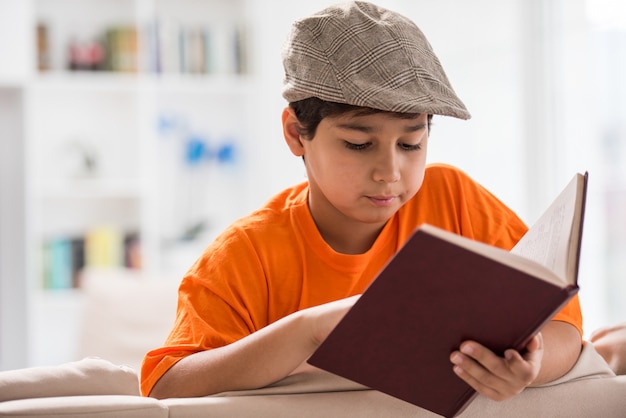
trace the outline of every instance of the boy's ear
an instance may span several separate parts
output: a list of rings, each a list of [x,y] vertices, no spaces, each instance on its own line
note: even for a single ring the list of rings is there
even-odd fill
[[[282,117],[283,132],[285,140],[290,150],[295,156],[300,157],[304,155],[304,148],[300,137],[298,128],[299,124],[299,120],[297,118],[293,109],[288,106],[283,110]]]

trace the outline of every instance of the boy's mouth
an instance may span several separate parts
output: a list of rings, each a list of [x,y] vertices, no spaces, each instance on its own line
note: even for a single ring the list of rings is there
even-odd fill
[[[368,196],[369,200],[378,206],[389,206],[395,201],[396,197],[397,196]]]

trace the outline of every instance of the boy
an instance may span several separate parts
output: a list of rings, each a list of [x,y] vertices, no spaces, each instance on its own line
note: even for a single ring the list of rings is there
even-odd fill
[[[263,387],[307,367],[306,361],[380,270],[420,223],[427,223],[510,250],[527,229],[523,222],[496,198],[457,169],[442,165],[426,166],[426,154],[432,114],[469,118],[466,108],[457,97],[425,37],[411,21],[395,13],[365,2],[352,2],[328,8],[294,24],[283,53],[285,76],[283,95],[290,105],[282,113],[283,134],[292,154],[303,159],[308,180],[277,195],[258,210],[227,228],[205,251],[180,283],[177,319],[164,347],[148,352],[142,367],[142,393],[158,398],[202,396],[225,391]],[[476,342],[466,341],[450,356],[453,371],[482,394],[498,401],[515,395],[529,385],[550,381],[566,373],[575,362],[581,349],[582,321],[578,299],[574,299],[527,347],[525,354],[510,350],[501,358]]]

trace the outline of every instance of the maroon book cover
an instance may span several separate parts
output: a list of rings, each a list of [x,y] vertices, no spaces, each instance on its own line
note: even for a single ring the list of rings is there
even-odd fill
[[[465,408],[476,392],[453,373],[449,355],[466,339],[476,340],[501,355],[508,348],[521,349],[578,291],[577,284],[562,288],[462,247],[420,228],[390,262],[309,360],[310,364],[447,417],[455,416]]]
[[[468,239],[429,225],[422,225],[382,270],[351,309],[309,359],[310,364],[447,417],[458,415],[476,395],[475,391],[455,374],[449,356],[464,340],[475,340],[501,356],[510,347],[521,351],[528,342],[579,290],[577,282],[588,177],[578,172],[539,219],[510,252]]]

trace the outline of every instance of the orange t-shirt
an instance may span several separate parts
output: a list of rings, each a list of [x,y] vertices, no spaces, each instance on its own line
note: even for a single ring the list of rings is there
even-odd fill
[[[492,194],[457,169],[441,164],[428,166],[422,187],[413,199],[406,203],[388,222],[373,245],[366,253],[355,255],[339,254],[329,247],[318,232],[307,205],[308,185],[303,183],[287,189],[270,200],[260,209],[232,224],[208,247],[184,277],[179,288],[178,305],[175,323],[163,347],[151,351],[145,356],[141,372],[141,391],[147,396],[155,383],[170,367],[182,358],[193,353],[226,345],[242,338],[296,311],[361,293],[388,261],[406,241],[419,224],[428,223],[470,238],[510,250],[527,230],[523,222]],[[554,319],[572,323],[582,333],[582,317],[578,299],[574,298]]]

